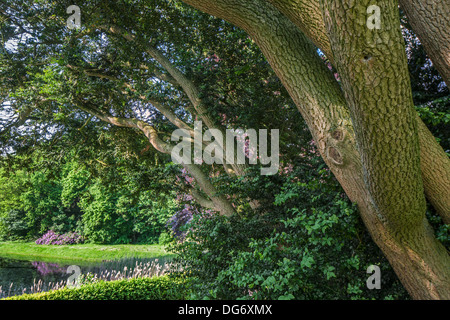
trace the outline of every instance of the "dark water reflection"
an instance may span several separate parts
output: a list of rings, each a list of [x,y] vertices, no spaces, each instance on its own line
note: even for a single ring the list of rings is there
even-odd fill
[[[54,287],[56,283],[60,283],[60,286],[64,286],[73,272],[67,273],[67,270],[70,265],[76,265],[76,263],[68,264],[67,262],[61,263],[52,263],[37,261],[26,261],[0,257],[0,298],[4,298],[9,296],[36,291],[37,285],[40,282],[39,291],[47,291]],[[137,265],[144,266],[144,271],[147,275],[150,271],[148,267],[150,265],[154,266],[159,265],[162,269],[164,264],[170,261],[170,258],[157,258],[159,259],[129,258],[112,261],[107,261],[85,265],[79,265],[82,274],[92,273],[95,274],[112,274],[119,271],[123,272],[125,268],[128,272],[132,271]]]

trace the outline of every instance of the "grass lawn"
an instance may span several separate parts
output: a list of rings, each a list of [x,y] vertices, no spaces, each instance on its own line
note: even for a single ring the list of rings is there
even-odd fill
[[[131,257],[142,258],[149,258],[166,257],[171,255],[165,251],[164,246],[158,245],[106,245],[88,244],[66,245],[37,245],[33,242],[0,242],[0,257],[27,260],[37,260],[47,262],[100,262],[104,260],[114,260]]]

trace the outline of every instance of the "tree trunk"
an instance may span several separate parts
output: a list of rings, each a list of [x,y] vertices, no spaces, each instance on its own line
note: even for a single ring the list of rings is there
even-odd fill
[[[322,9],[338,71],[340,75],[355,131],[356,140],[363,164],[365,181],[378,212],[395,228],[399,229],[413,227],[422,222],[425,212],[425,198],[420,173],[420,153],[417,131],[417,123],[414,112],[406,55],[400,30],[397,5],[391,0],[383,0],[376,2],[380,8],[382,25],[380,30],[368,28],[366,24],[367,9],[370,5],[371,0],[360,0],[357,5],[353,0],[321,0]]]
[[[449,212],[448,199],[450,199],[450,188],[439,189],[435,186],[450,185],[450,160],[445,154],[438,142],[434,138],[430,140],[430,134],[425,134],[425,130],[419,130],[419,138],[421,154],[421,164],[424,186],[427,197],[437,212],[442,218],[444,222],[449,220]],[[326,54],[330,61],[334,64],[334,60],[329,40],[321,14],[319,0],[267,0],[275,6],[281,13],[287,17],[304,33],[309,37],[314,44]],[[194,0],[187,0],[183,2],[189,3],[206,12],[211,13],[223,18],[239,26],[240,24],[232,22],[238,17],[226,18],[227,13],[222,11],[217,5],[206,2],[202,4]],[[434,170],[436,167],[445,168],[438,171],[444,175],[437,175]],[[434,15],[428,17],[430,21],[437,23]],[[430,154],[440,155],[438,159],[431,159]],[[419,117],[419,129],[425,126]],[[441,27],[445,30],[445,22]],[[411,15],[410,19],[416,18]],[[314,20],[317,24],[312,24]]]
[[[399,197],[397,208],[406,212],[392,210],[383,200],[380,205],[387,206],[392,223],[387,223],[386,219],[375,205],[380,202],[378,193],[374,200],[372,192],[384,193],[376,187],[370,193],[365,182],[361,157],[356,147],[353,128],[345,101],[340,87],[315,52],[315,47],[288,18],[284,16],[270,4],[258,1],[213,1],[185,0],[185,2],[194,6],[203,11],[227,20],[245,30],[257,43],[274,70],[292,97],[308,126],[323,158],[332,171],[351,200],[358,204],[362,218],[374,240],[383,251],[402,282],[413,298],[420,299],[449,298],[449,258],[445,249],[434,237],[423,215],[424,201],[420,194],[420,187],[411,187],[412,197],[416,203],[413,210],[409,209],[405,202],[408,197]],[[404,137],[414,145],[406,147],[412,155],[419,150],[414,138]],[[410,119],[405,124],[404,130],[410,128],[416,133],[415,122]],[[417,172],[418,161],[412,160],[416,170],[408,180],[417,181]],[[402,233],[392,226],[402,225]],[[396,213],[402,219],[395,219]]]
[[[400,0],[400,7],[404,10],[413,29],[419,38],[424,47],[427,54],[447,85],[450,86],[450,22],[449,18],[450,14],[450,2],[443,0],[423,0],[419,1],[413,0]]]
[[[444,223],[450,225],[450,198],[449,194],[450,190],[450,159],[425,125],[417,114],[421,156],[421,163],[422,179],[424,186],[426,197],[439,214],[441,217]]]
[[[421,41],[428,55],[445,82],[449,85],[450,77],[450,35],[448,31],[450,27],[450,23],[448,18],[450,14],[450,2],[438,0],[424,0],[420,1],[410,0],[400,0],[400,6],[404,10],[413,29]],[[320,10],[319,0],[267,0],[298,26],[330,60],[334,65],[331,49],[322,18]]]
[[[371,29],[366,25],[367,9],[371,4],[370,0],[356,2],[349,0],[321,0],[322,12],[330,40],[337,69],[340,75],[354,125],[358,148],[361,155],[365,185],[368,190],[374,211],[380,218],[386,231],[395,239],[408,257],[408,261],[396,261],[399,254],[392,255],[386,248],[385,253],[410,294],[414,297],[433,298],[448,298],[450,283],[450,261],[445,249],[435,239],[425,218],[426,206],[420,168],[420,152],[416,117],[413,105],[406,55],[398,17],[398,4],[391,0],[377,1],[381,15],[381,29]],[[412,270],[420,271],[416,275],[408,277],[403,274]],[[420,286],[427,283],[432,288]],[[412,257],[407,251],[415,252]]]

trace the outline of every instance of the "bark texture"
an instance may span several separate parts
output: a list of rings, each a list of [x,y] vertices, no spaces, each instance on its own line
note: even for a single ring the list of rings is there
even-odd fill
[[[405,12],[414,31],[421,41],[428,55],[445,82],[449,85],[450,77],[450,34],[448,31],[450,28],[450,2],[438,0],[423,0],[419,1],[411,0],[399,0],[401,7]],[[334,60],[331,53],[331,49],[323,21],[322,20],[319,0],[267,0],[280,10],[280,11],[292,21],[321,49],[334,65]]]
[[[400,7],[404,10],[413,29],[421,41],[429,57],[447,85],[450,86],[450,18],[450,2],[443,0],[400,0]]]
[[[395,229],[408,228],[421,222],[425,212],[425,198],[420,174],[419,147],[417,132],[417,123],[414,113],[406,56],[397,15],[397,6],[392,0],[378,1],[377,5],[381,7],[381,16],[382,26],[380,30],[370,29],[366,26],[366,11],[372,1],[333,0],[335,1],[321,0],[324,18],[328,30],[332,48],[347,100],[364,169],[364,178],[375,205],[383,216]]]
[[[423,182],[426,196],[429,201],[440,215],[444,223],[450,225],[450,198],[449,194],[450,186],[450,159],[438,143],[432,143],[435,139],[430,131],[417,115],[419,136],[421,152],[421,169]]]
[[[287,17],[320,49],[330,61],[334,65],[334,58],[332,54],[329,40],[322,19],[322,14],[320,8],[319,0],[266,0],[273,5],[282,13]]]

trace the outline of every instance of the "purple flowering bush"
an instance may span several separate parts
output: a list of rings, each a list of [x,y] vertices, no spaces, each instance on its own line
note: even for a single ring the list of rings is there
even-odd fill
[[[180,211],[179,211],[173,216],[168,220],[167,225],[172,231],[174,236],[180,240],[184,239],[185,233],[186,232],[185,227],[192,219],[193,218],[193,214],[196,209],[191,206],[186,204],[184,208]]]
[[[82,243],[83,241],[82,237],[78,234],[74,232],[69,232],[61,235],[57,233],[56,233],[52,230],[50,230],[34,242],[39,245],[62,245],[73,244]]]
[[[66,268],[60,266],[60,265],[52,263],[41,262],[39,261],[35,261],[31,263],[37,270],[41,275],[58,274],[65,273],[66,269]]]

